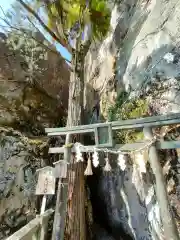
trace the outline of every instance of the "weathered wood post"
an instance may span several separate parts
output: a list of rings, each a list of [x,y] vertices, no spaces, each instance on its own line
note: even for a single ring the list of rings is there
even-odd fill
[[[62,212],[62,219],[60,227],[61,227],[60,240],[64,240],[65,221],[66,215],[66,211],[68,190],[68,178],[67,178],[65,179],[64,179],[63,183],[65,183],[64,188],[63,186],[62,197],[63,201],[61,205],[60,211]],[[71,148],[72,147],[68,146],[71,141],[71,136],[72,135],[68,134],[67,133],[66,138],[64,153],[64,160],[68,163],[70,163],[71,157]]]
[[[156,194],[160,209],[160,212],[163,225],[164,228],[165,238],[169,240],[178,240],[179,238],[177,227],[173,217],[170,205],[166,188],[166,185],[159,159],[158,160],[158,155],[155,144],[154,142],[149,148],[149,161],[156,180]],[[151,140],[153,139],[153,133],[151,128],[147,127],[148,128],[144,128],[143,132],[146,139]]]
[[[56,235],[60,235],[60,218],[59,205],[61,204],[60,200],[62,199],[60,199],[61,193],[61,179],[59,179],[58,182],[58,186],[57,195],[56,204],[54,218],[53,225],[52,240],[55,240],[56,239]]]
[[[60,176],[58,184],[57,196],[55,212],[53,229],[52,238],[52,240],[63,240],[64,238],[65,219],[66,213],[67,195],[68,189],[67,180],[61,179],[62,176]],[[66,138],[64,153],[64,160],[66,163],[67,165],[70,161],[71,151],[71,149],[68,145],[70,142],[70,135],[68,134],[67,133]],[[63,184],[63,188],[62,186]]]
[[[58,186],[56,202],[55,213],[53,227],[52,240],[58,238],[60,231],[60,222],[61,218],[59,210],[59,207],[61,203],[61,195],[62,181],[65,178],[67,178],[67,161],[63,160],[60,160],[52,164],[56,165],[55,166],[55,177],[58,178]],[[57,238],[56,236],[57,234]]]

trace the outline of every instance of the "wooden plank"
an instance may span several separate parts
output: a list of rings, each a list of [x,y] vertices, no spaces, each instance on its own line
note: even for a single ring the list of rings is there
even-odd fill
[[[54,169],[54,168],[50,166],[46,166],[42,168],[36,170],[36,172],[40,172],[43,173],[41,172],[45,173],[45,174],[50,172],[51,175]]]
[[[175,240],[179,240],[178,232],[176,224],[171,209],[169,201],[168,196],[166,185],[166,182],[163,175],[163,172],[158,155],[155,144],[152,144],[149,148],[149,161],[154,175],[156,180],[156,194],[159,206],[160,206],[160,212],[166,238],[170,240],[170,239]],[[144,128],[144,135],[147,139],[151,140],[153,138],[153,134],[151,128]]]
[[[59,208],[60,208],[61,200],[61,179],[59,179],[58,184],[57,196],[56,201],[55,213],[54,217],[53,228],[52,236],[51,240],[56,240],[57,238],[58,233],[59,235],[60,229],[60,220],[61,218]]]
[[[156,127],[170,125],[178,124],[180,123],[180,119],[172,119],[170,120],[164,120],[144,123],[137,123],[128,125],[120,126],[117,125],[116,127],[115,125],[111,128],[114,130],[130,129],[136,129],[146,127]]]
[[[54,176],[57,178],[66,178],[67,176],[67,164],[68,164],[67,162],[63,160],[59,160],[58,162],[52,163],[55,165]]]
[[[65,184],[62,190],[62,204],[60,206],[60,213],[61,217],[60,224],[60,240],[64,240],[65,223],[66,215],[66,211],[68,195],[68,178],[64,179],[63,178],[63,183],[65,183]],[[70,147],[65,147],[64,152],[64,160],[68,163],[70,163],[71,159],[71,149]],[[71,142],[71,136],[68,134],[66,137],[66,146]]]
[[[46,237],[48,224],[48,220],[50,216],[50,215],[55,211],[51,209],[47,211],[43,214],[41,216],[40,214],[41,220],[40,219],[41,225],[40,237],[39,235],[38,238],[40,240],[44,240]]]
[[[160,141],[162,142],[158,142],[157,145],[158,149],[176,149],[180,148],[180,141]]]
[[[175,120],[176,123],[179,123],[180,121],[180,113],[175,113],[173,114],[165,115],[161,115],[149,117],[144,118],[132,119],[121,121],[116,121],[112,122],[113,127],[115,128],[117,126],[135,125],[138,124],[138,125],[141,124],[141,125],[146,124],[152,124],[152,126],[157,126],[153,124],[156,124],[158,122],[167,122],[173,120]],[[164,124],[163,124],[161,125],[166,125]]]
[[[45,218],[46,219],[50,217],[50,215],[55,211],[53,209],[49,209],[45,211],[43,215],[40,215],[41,218]]]
[[[18,231],[16,232],[5,240],[14,240],[18,239],[19,240],[23,240],[24,238],[24,240],[29,238],[33,235],[38,231],[39,228],[40,230],[40,218],[39,217],[35,219],[34,219]]]
[[[81,133],[81,131],[84,132],[84,130],[91,132],[93,132],[95,128],[100,127],[106,127],[107,125],[107,123],[100,123],[96,124],[82,125],[80,125],[71,127],[55,128],[45,128],[45,132],[48,133],[54,133],[58,132],[62,133],[64,132],[66,136],[67,133],[71,134],[76,133]]]
[[[123,129],[130,129],[134,128],[134,129],[146,127],[152,126],[151,127],[166,125],[176,124],[180,123],[180,113],[175,113],[175,114],[156,116],[129,120],[113,121],[115,122],[102,123],[86,125],[76,126],[72,127],[56,128],[46,128],[45,130],[47,134],[48,132],[48,136],[61,135],[66,135],[67,133],[72,134],[82,133],[93,132],[95,128],[106,126],[111,123],[113,131],[114,130]]]
[[[41,227],[40,236],[39,240],[45,240],[47,235],[48,225],[48,223],[49,217],[43,217],[41,220]]]
[[[40,230],[41,222],[42,218],[46,218],[50,216],[54,211],[51,209],[47,211],[41,216],[38,216],[34,219],[31,221],[26,225],[12,235],[5,240],[25,240],[33,236],[38,230],[39,228]]]
[[[118,150],[125,151],[130,151],[138,149],[146,145],[147,143],[148,142],[144,142],[140,143],[126,144],[119,144],[117,145],[113,148],[109,147],[111,148],[108,149],[116,151]],[[98,146],[82,146],[81,148],[81,152],[94,152],[94,148]],[[58,147],[54,148],[49,148],[49,153],[63,153],[64,149],[64,147]],[[71,150],[74,154],[75,152],[75,148],[73,147],[72,146]],[[98,147],[99,152],[101,148],[100,146],[99,146]],[[105,147],[106,149],[106,146]]]
[[[113,148],[109,148],[112,150],[130,151],[142,148],[144,146],[148,143],[147,141],[143,141],[143,142],[132,143],[128,144],[118,144]],[[160,141],[162,142],[157,142],[157,145],[156,145],[158,149],[173,149],[180,148],[180,141]],[[58,153],[63,153],[64,151],[64,147],[56,147],[52,148],[49,148],[49,153],[53,154]],[[83,148],[82,146],[82,152],[94,152],[94,148],[98,146],[86,146]],[[71,150],[73,152],[75,152],[75,148],[73,146]],[[103,147],[102,145],[101,147],[97,147],[99,148]]]
[[[67,133],[70,134],[75,134],[79,133],[77,134],[86,133],[93,133],[94,131],[94,129],[92,128],[90,129],[83,130],[85,129],[74,130],[72,129],[71,131],[71,129],[67,131],[66,130],[61,132],[57,131],[59,132],[52,132],[48,133],[48,136],[60,136],[67,135]]]
[[[58,187],[56,203],[56,209],[54,219],[53,227],[52,240],[57,240],[55,239],[63,240],[64,238],[65,219],[66,211],[67,198],[68,188],[67,184],[64,184],[64,185],[63,189],[62,187],[61,180],[62,182],[61,178],[59,180]],[[66,161],[66,163],[70,163],[71,149],[70,147],[64,147],[63,149],[64,157],[64,161]],[[66,136],[66,146],[69,144],[70,140],[70,136],[68,133]],[[64,180],[63,182],[64,183]]]

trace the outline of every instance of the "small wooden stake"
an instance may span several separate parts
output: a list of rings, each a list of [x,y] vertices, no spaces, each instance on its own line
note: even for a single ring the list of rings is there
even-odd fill
[[[45,211],[46,203],[46,199],[47,201],[46,195],[44,195],[42,201],[41,209],[40,214],[43,214]]]
[[[176,224],[172,215],[171,209],[168,198],[165,181],[163,174],[162,168],[160,164],[160,162],[158,158],[158,154],[154,142],[149,148],[149,161],[156,180],[156,194],[160,210],[162,223],[164,228],[165,238],[169,240],[179,240],[179,238]],[[149,128],[144,128],[144,135],[147,139],[152,140],[153,138],[153,134],[151,129]]]
[[[47,195],[53,195],[55,192],[55,181],[54,172],[54,168],[47,166],[36,171],[39,172],[38,181],[36,188],[36,195],[43,195],[42,203],[40,213],[40,215],[43,215],[45,211],[46,205]],[[47,223],[47,220],[42,218],[41,223],[41,224],[40,238],[37,239],[43,240],[45,239]]]

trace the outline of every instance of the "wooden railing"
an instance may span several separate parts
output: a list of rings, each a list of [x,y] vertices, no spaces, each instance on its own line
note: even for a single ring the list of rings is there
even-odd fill
[[[49,209],[41,215],[37,215],[36,218],[31,221],[26,225],[9,237],[5,240],[44,240],[47,232],[48,226],[48,222],[49,218],[54,211],[55,210]]]

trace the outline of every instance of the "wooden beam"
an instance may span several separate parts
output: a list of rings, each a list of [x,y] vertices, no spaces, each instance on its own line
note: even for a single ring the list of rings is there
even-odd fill
[[[140,129],[146,127],[157,127],[169,125],[179,124],[180,123],[180,119],[170,119],[168,120],[155,121],[151,122],[138,123],[126,125],[122,126],[124,125],[116,125],[114,124],[112,128],[114,130],[132,129],[138,129],[138,128]]]
[[[180,148],[180,141],[160,141],[162,142],[157,142],[157,148],[160,149],[176,149]]]
[[[160,124],[161,126],[166,124],[167,122],[167,125],[172,124],[171,121],[175,123],[180,123],[180,113],[174,113],[176,114],[162,115],[154,116],[150,117],[134,119],[132,119],[121,121],[116,121],[112,122],[113,124],[114,129],[119,126],[123,127],[124,126],[132,128],[136,128],[136,126],[133,126],[137,124],[138,126],[137,128],[146,124],[146,125],[151,124],[151,126],[156,126]]]
[[[59,179],[58,182],[58,186],[57,195],[56,202],[55,213],[54,217],[53,226],[52,236],[51,240],[56,240],[58,236],[59,233],[60,235],[60,222],[61,218],[59,208],[60,210],[61,200],[61,179]]]
[[[94,133],[94,129],[92,127],[91,129],[85,129],[87,130],[82,129],[76,130],[71,129],[73,130],[69,129],[68,131],[66,130],[59,132],[58,130],[57,132],[55,131],[48,133],[48,136],[60,136],[67,135],[67,133],[70,134],[75,134],[90,133]]]
[[[114,150],[127,151],[131,151],[139,149],[148,144],[147,140],[142,142],[133,143],[127,144],[117,144],[113,149],[111,148],[109,149]],[[180,141],[160,141],[162,142],[157,142],[156,145],[157,149],[173,149],[180,148]],[[49,153],[52,154],[59,153],[63,153],[64,151],[64,147],[55,147],[53,148],[49,148]],[[93,152],[96,146],[86,146],[83,148],[82,146],[81,151],[84,152]],[[73,146],[71,149],[72,152],[75,152],[75,148]],[[100,147],[98,146],[99,149],[103,148],[103,146]],[[106,149],[106,146],[105,147]]]
[[[71,134],[94,132],[96,128],[103,127],[107,127],[110,123],[112,127],[112,130],[129,129],[136,129],[146,127],[154,127],[159,126],[176,124],[180,123],[180,113],[176,113],[176,114],[157,116],[129,120],[113,121],[115,122],[102,123],[86,125],[76,126],[72,127],[56,128],[46,128],[45,130],[48,135],[48,136],[65,135],[68,133]]]
[[[172,212],[168,198],[168,195],[166,187],[166,183],[163,174],[162,168],[160,164],[160,159],[159,159],[155,144],[152,144],[149,148],[149,161],[154,175],[156,180],[156,194],[159,206],[161,217],[162,222],[163,224],[165,236],[166,239],[179,240],[178,232],[177,228]],[[153,134],[151,129],[149,128],[144,128],[144,135],[147,139],[151,140],[153,138]]]
[[[39,230],[41,225],[40,222],[40,217],[39,217],[35,219],[34,219],[29,223],[22,228],[6,239],[7,240],[14,240],[16,239],[21,240],[30,239],[31,237],[32,236]]]
[[[26,225],[12,235],[5,240],[14,240],[16,239],[21,240],[25,240],[30,238],[31,239],[34,234],[40,229],[42,220],[43,218],[47,218],[55,211],[51,209],[49,210],[48,210],[42,215],[41,216],[39,215],[34,219],[31,221]]]

